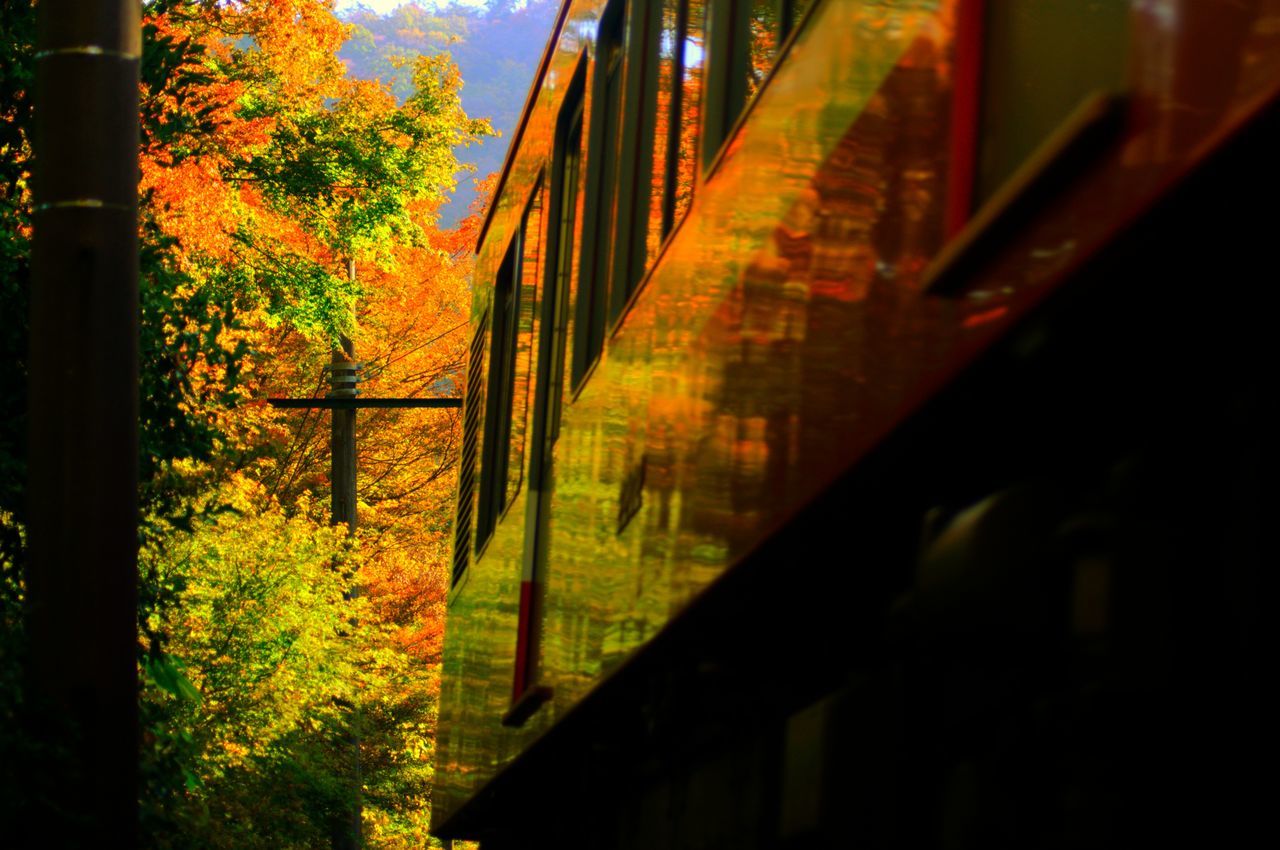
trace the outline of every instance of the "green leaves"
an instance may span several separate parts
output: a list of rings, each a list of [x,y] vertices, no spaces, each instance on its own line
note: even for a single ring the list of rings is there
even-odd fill
[[[361,625],[364,602],[348,597],[351,570],[360,560],[342,531],[286,511],[258,483],[235,474],[222,487],[190,504],[190,532],[159,521],[140,558],[151,604],[145,615],[149,648],[142,654],[144,727],[143,773],[150,789],[146,812],[151,841],[179,846],[226,847],[309,847],[325,843],[332,818],[349,806],[353,790],[341,742],[349,738],[350,712],[341,706],[357,701],[362,679],[361,657],[371,637]]]
[[[487,122],[468,119],[459,100],[460,79],[447,54],[418,58],[413,71],[414,92],[402,106],[396,106],[391,94],[377,83],[348,80],[335,90],[336,97],[320,102],[292,102],[259,93],[241,112],[246,120],[270,115],[277,125],[268,145],[237,163],[237,179],[253,184],[277,211],[288,212],[337,257],[370,256],[389,263],[392,243],[419,244],[423,235],[413,206],[418,203],[441,204],[454,185],[454,175],[460,168],[453,149],[492,134]]]
[[[182,664],[178,658],[170,655],[145,656],[142,665],[143,671],[149,682],[177,699],[198,705],[202,699],[200,693],[183,672]]]

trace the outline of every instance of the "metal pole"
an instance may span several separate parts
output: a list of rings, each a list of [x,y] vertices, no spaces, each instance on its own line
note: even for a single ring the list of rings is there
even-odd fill
[[[46,846],[136,845],[138,755],[136,637],[138,434],[138,288],[137,203],[139,117],[140,4],[135,0],[40,0],[38,12],[34,98],[34,223],[32,261],[30,380],[28,625],[31,643],[30,696],[41,734],[61,755],[51,759],[41,809],[29,813]]]

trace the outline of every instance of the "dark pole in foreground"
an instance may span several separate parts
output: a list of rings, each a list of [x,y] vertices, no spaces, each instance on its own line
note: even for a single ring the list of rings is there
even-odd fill
[[[136,597],[138,446],[138,288],[137,205],[139,127],[138,96],[140,33],[138,0],[41,0],[38,7],[34,109],[34,221],[31,304],[28,622],[31,642],[30,702],[46,744],[65,752],[34,768],[47,774],[32,779],[47,810],[31,812],[28,820],[47,846],[135,846],[137,786]]]

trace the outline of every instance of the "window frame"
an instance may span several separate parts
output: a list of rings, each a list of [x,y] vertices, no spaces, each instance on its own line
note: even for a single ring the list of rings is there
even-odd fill
[[[577,291],[573,307],[574,325],[570,378],[571,391],[576,395],[602,355],[608,331],[607,320],[611,288],[611,272],[615,261],[611,250],[617,202],[617,173],[621,159],[619,147],[625,110],[627,34],[627,14],[632,4],[625,0],[610,0],[600,18],[592,54],[590,94],[586,108],[586,180],[582,243],[580,247]],[[616,72],[617,96],[610,99],[610,85]]]
[[[646,274],[646,251],[647,221],[651,196],[649,181],[653,168],[653,137],[656,130],[656,95],[658,76],[657,58],[661,26],[661,2],[640,2],[629,4],[626,39],[617,179],[615,216],[612,226],[614,247],[609,279],[607,338],[626,312],[625,308]]]
[[[514,392],[515,351],[514,336],[517,326],[520,285],[518,270],[522,235],[518,230],[507,246],[493,284],[488,334],[485,402],[479,458],[480,470],[476,516],[475,547],[476,557],[480,556],[491,538],[506,507],[506,488],[511,415]]]
[[[751,0],[728,0],[722,3],[707,3],[704,43],[708,57],[703,95],[703,126],[700,141],[702,182],[708,180],[716,171],[728,148],[728,141],[735,136],[749,114],[754,103],[786,58],[798,36],[822,4],[821,0],[807,0],[797,12],[797,0],[775,0],[778,24],[776,45],[769,69],[762,78],[756,93],[748,95],[745,68],[749,63],[750,16],[742,11],[751,5]]]
[[[585,99],[587,64],[584,53],[576,65],[562,102],[554,133],[546,215],[546,253],[543,272],[544,292],[541,308],[541,334],[539,339],[533,409],[534,423],[531,429],[530,482],[531,490],[541,487],[542,470],[533,468],[535,463],[546,463],[537,454],[550,452],[550,446],[539,448],[548,439],[543,432],[547,404],[553,403],[548,393],[556,393],[551,445],[557,440],[566,395],[573,391],[566,380],[571,374],[576,345],[575,309],[576,297],[582,286],[582,273],[577,262],[580,256],[579,234],[584,231],[586,189],[583,185],[587,128]],[[573,180],[575,186],[566,221],[565,196],[565,171],[568,160],[566,155],[576,129],[577,136]],[[560,372],[559,387],[551,386],[553,370]],[[560,361],[556,370],[549,368],[558,348]]]
[[[488,368],[485,384],[485,406],[479,455],[480,470],[474,541],[476,558],[480,557],[496,529],[517,499],[524,482],[525,448],[528,443],[528,400],[521,406],[520,417],[526,421],[519,458],[515,464],[516,478],[512,481],[512,427],[515,421],[516,379],[519,368],[518,358],[521,311],[526,298],[535,299],[532,308],[531,346],[529,369],[533,368],[533,355],[539,345],[540,325],[537,307],[537,286],[542,274],[540,259],[536,262],[533,292],[525,284],[525,254],[530,216],[539,209],[545,179],[540,173],[523,207],[519,226],[507,244],[493,284],[489,318]],[[509,305],[500,304],[499,297],[509,300]],[[541,240],[543,235],[540,227],[535,239]]]

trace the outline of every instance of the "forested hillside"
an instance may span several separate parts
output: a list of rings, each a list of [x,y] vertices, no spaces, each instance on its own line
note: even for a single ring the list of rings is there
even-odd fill
[[[464,83],[461,93],[463,108],[471,115],[488,118],[500,137],[458,152],[460,161],[474,165],[481,177],[499,169],[558,9],[559,0],[492,0],[486,8],[455,4],[437,6],[428,2],[406,3],[385,17],[364,9],[343,16],[354,25],[354,32],[339,54],[352,75],[364,79],[382,79],[402,99],[412,90],[405,70],[417,55],[447,52],[459,68]],[[470,181],[462,179],[454,202],[441,212],[444,222],[453,223],[464,214],[474,195]]]

